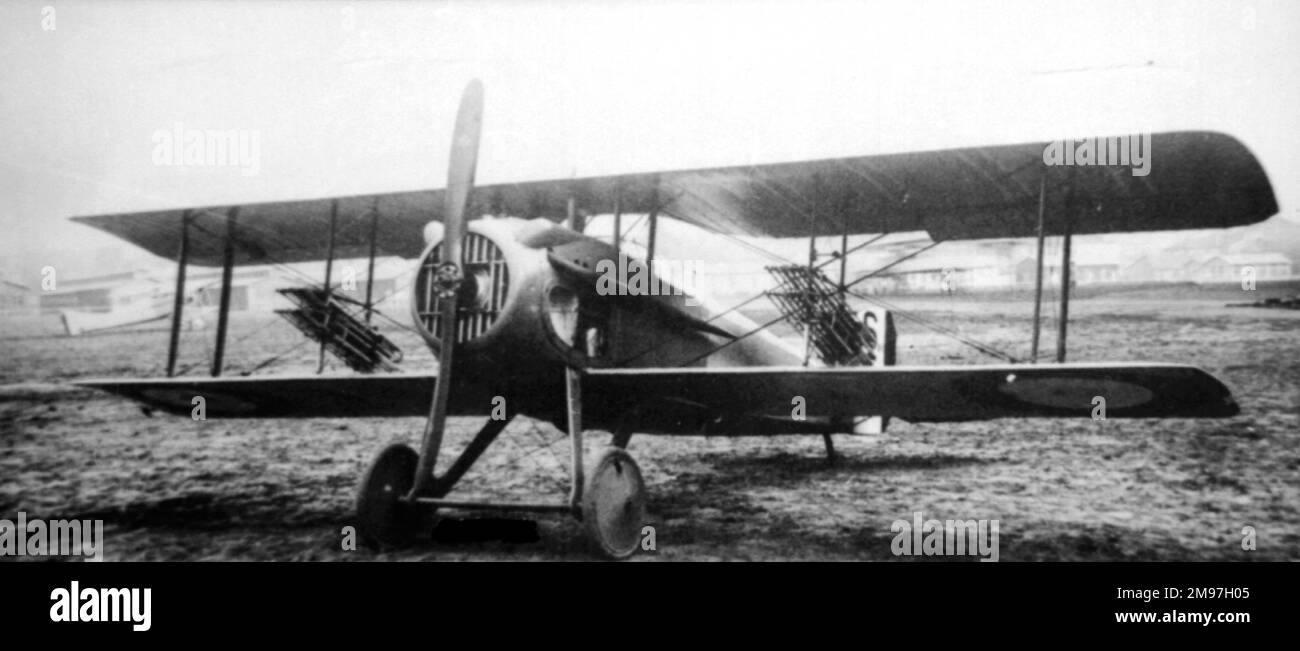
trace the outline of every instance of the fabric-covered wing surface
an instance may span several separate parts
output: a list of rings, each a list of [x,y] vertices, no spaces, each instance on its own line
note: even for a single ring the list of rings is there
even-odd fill
[[[241,205],[236,219],[234,257],[236,265],[254,265],[322,260],[327,256],[334,199],[311,200]],[[369,256],[371,211],[378,211],[379,219],[376,232],[376,254],[415,258],[423,251],[423,228],[429,222],[441,217],[441,190],[339,198],[335,258],[360,258]],[[228,211],[232,207],[226,206],[72,218],[128,241],[164,258],[176,259],[181,241],[182,219],[187,216],[191,219],[189,260],[192,264],[214,266],[222,265]]]
[[[1225,385],[1199,368],[1184,365],[1139,363],[1074,364],[913,367],[604,369],[588,371],[583,392],[590,403],[617,403],[621,396],[635,396],[635,402],[644,405],[636,431],[661,431],[675,433],[727,433],[726,422],[745,423],[764,418],[783,422],[788,432],[817,431],[816,420],[851,420],[856,416],[885,415],[912,421],[964,421],[1011,417],[1092,417],[1097,395],[1106,400],[1105,418],[1228,417],[1240,411]],[[791,420],[793,398],[802,396],[809,424]]]
[[[206,418],[310,418],[315,417],[422,416],[427,415],[436,378],[435,374],[384,374],[339,376],[193,377],[139,379],[133,378],[101,378],[76,381],[77,385],[104,390],[171,413],[189,415],[194,408],[193,397],[203,396]],[[451,404],[452,413],[468,415],[485,412],[481,406],[489,403],[479,395]]]
[[[647,212],[658,206],[662,213],[718,232],[764,236],[805,236],[926,230],[935,240],[1033,236],[1037,228],[1040,182],[1046,186],[1046,231],[1048,235],[1074,234],[1232,227],[1260,221],[1278,212],[1275,198],[1265,171],[1247,148],[1231,136],[1209,132],[1176,132],[1151,135],[1148,175],[1135,177],[1132,166],[1047,166],[1043,161],[1047,142],[733,167],[487,185],[476,187],[469,215],[502,214],[563,220],[570,195],[586,214],[613,213],[617,196],[624,212]],[[236,230],[236,264],[259,264],[323,259],[328,248],[331,199],[241,205]],[[423,225],[443,217],[441,189],[340,198],[336,257],[362,257],[368,252],[370,210],[379,213],[378,253],[411,258],[421,253]],[[182,210],[73,218],[170,258],[178,253]],[[221,264],[227,206],[194,210],[190,261],[204,265]]]
[[[1075,234],[1230,227],[1261,221],[1278,211],[1271,187],[1259,163],[1243,145],[1227,135],[1202,132],[1153,134],[1150,146],[1148,175],[1135,177],[1130,166],[1046,166],[1043,161],[1045,143],[899,154],[757,167],[670,174],[663,176],[670,214],[705,226],[772,236],[806,236],[811,230],[823,235],[926,230],[934,240],[1032,236],[1036,235],[1041,180],[1046,184],[1045,232],[1057,236],[1069,230]]]
[[[629,426],[636,432],[690,434],[766,434],[837,431],[827,423],[846,422],[863,415],[887,415],[914,421],[958,421],[1013,417],[1091,417],[1096,395],[1106,399],[1106,418],[1175,417],[1227,417],[1239,412],[1225,385],[1196,367],[1171,364],[1084,364],[916,367],[600,369],[587,371],[583,378],[584,418],[590,428]],[[172,413],[190,415],[195,395],[204,397],[207,417],[244,418],[426,416],[436,376],[428,373],[339,376],[128,378],[87,379],[75,384],[108,391]],[[499,390],[462,384],[452,392],[451,413],[457,415],[486,414]],[[805,399],[807,421],[791,421],[792,400],[796,395]],[[562,413],[560,396],[556,396],[556,414],[529,413],[546,419]]]

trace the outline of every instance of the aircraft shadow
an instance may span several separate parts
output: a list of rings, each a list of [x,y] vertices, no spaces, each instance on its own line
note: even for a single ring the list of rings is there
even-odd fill
[[[939,454],[915,455],[898,454],[874,456],[863,456],[842,454],[832,463],[823,456],[812,456],[783,452],[772,455],[756,458],[746,458],[721,454],[707,455],[702,459],[711,464],[718,473],[738,475],[747,483],[769,479],[804,476],[811,473],[828,474],[852,474],[909,469],[944,469],[963,466],[997,463],[1001,459],[963,455]],[[760,475],[755,475],[754,471],[760,469],[771,471]]]
[[[106,523],[129,529],[139,528],[224,530],[247,526],[252,527],[272,526],[280,528],[304,528],[336,524],[340,517],[327,511],[304,511],[299,508],[286,510],[284,505],[293,501],[287,498],[276,500],[247,495],[221,495],[203,492],[197,492],[164,499],[132,502],[113,507],[83,512],[73,515],[49,516],[53,518],[98,519]]]
[[[442,516],[434,527],[431,536],[431,543],[437,545],[458,545],[488,543],[527,544],[536,543],[541,540],[538,524],[535,520],[519,518],[479,517],[453,518]]]

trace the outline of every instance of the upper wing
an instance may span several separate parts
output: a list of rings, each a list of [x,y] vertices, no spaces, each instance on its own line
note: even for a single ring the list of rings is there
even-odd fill
[[[428,222],[441,219],[443,191],[437,190],[297,201],[241,205],[236,219],[234,257],[236,266],[299,262],[325,259],[329,247],[331,218],[337,201],[336,258],[361,258],[369,255],[371,229],[368,217],[376,211],[379,220],[376,236],[376,255],[417,258],[424,248],[423,229]],[[188,215],[191,221],[188,261],[194,265],[222,265],[228,212],[235,205],[200,208],[79,217],[73,219],[117,236],[164,258],[175,259],[178,255],[182,232],[182,218]]]
[[[825,431],[827,422],[852,422],[853,418],[869,415],[891,416],[913,421],[963,421],[1010,417],[1092,417],[1098,395],[1105,400],[1105,418],[1228,417],[1240,411],[1225,385],[1199,368],[1184,365],[1133,363],[1107,364],[1069,364],[920,367],[604,369],[588,371],[583,396],[591,405],[619,404],[622,411],[638,414],[633,430],[681,433],[746,433],[758,422],[766,422],[766,431]],[[807,421],[791,418],[796,399],[801,398]]]
[[[681,219],[721,231],[773,236],[831,235],[926,230],[934,240],[1034,236],[1037,228],[1041,180],[1046,184],[1045,234],[1065,234],[1067,218],[1074,234],[1229,227],[1258,222],[1278,212],[1270,183],[1258,161],[1240,142],[1227,135],[1204,132],[1154,133],[1148,155],[1151,165],[1148,175],[1136,177],[1128,166],[1046,166],[1043,161],[1046,142],[660,174],[659,195],[668,197],[667,212]]]
[[[926,230],[934,240],[1033,236],[1036,232],[1041,181],[1047,184],[1046,234],[1074,234],[1229,227],[1258,222],[1278,212],[1270,182],[1256,158],[1236,138],[1206,131],[1152,134],[1148,156],[1149,174],[1136,177],[1129,166],[1046,166],[1043,161],[1047,142],[746,166],[477,186],[469,213],[564,219],[570,195],[589,214],[613,213],[617,196],[624,212],[647,212],[657,206],[661,213],[720,232],[780,237]],[[255,264],[323,259],[328,248],[331,199],[241,205],[236,232],[236,264]],[[373,209],[382,220],[377,248],[381,254],[415,257],[423,250],[422,228],[427,222],[442,219],[442,190],[433,190],[338,198],[341,229],[336,239],[336,257],[362,257],[368,253],[369,228],[355,225]],[[169,258],[179,250],[181,210],[74,218]],[[221,263],[227,206],[191,211],[198,235],[191,243],[191,262],[213,266]]]

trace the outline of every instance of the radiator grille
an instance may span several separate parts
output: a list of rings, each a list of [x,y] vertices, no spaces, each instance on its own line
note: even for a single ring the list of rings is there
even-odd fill
[[[491,240],[477,233],[469,233],[464,238],[462,248],[462,269],[465,279],[459,292],[455,342],[460,343],[474,339],[488,330],[497,319],[508,298],[509,274],[502,252]],[[443,247],[440,243],[432,249],[421,265],[415,285],[416,314],[419,325],[436,339],[443,340],[439,315],[441,306],[432,281],[437,266],[441,261]]]

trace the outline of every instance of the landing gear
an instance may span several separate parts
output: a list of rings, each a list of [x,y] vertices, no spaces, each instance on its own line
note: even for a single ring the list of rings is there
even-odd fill
[[[646,522],[646,498],[644,482],[639,467],[625,450],[618,448],[607,448],[590,470],[582,503],[582,519],[592,541],[600,552],[612,558],[621,559],[631,556],[639,548],[642,529]]]
[[[403,444],[393,444],[381,450],[362,477],[356,499],[357,525],[361,539],[372,547],[384,548],[399,548],[409,546],[419,534],[420,512],[404,499],[414,482],[419,455],[410,447]]]
[[[624,448],[632,433],[621,426],[614,438],[615,447],[606,448],[589,468],[585,465],[582,422],[581,371],[566,369],[566,399],[571,450],[571,489],[566,501],[524,503],[447,498],[459,480],[505,428],[508,420],[489,420],[445,472],[436,476],[433,471],[441,444],[441,425],[427,427],[425,444],[420,453],[406,445],[390,445],[378,455],[361,480],[356,501],[358,532],[365,542],[383,549],[407,546],[432,529],[433,515],[438,509],[455,509],[565,513],[581,519],[597,551],[610,558],[623,560],[637,551],[646,518],[646,493],[642,473],[630,454]],[[445,412],[432,415],[445,419]]]
[[[593,480],[584,498],[584,454],[582,422],[581,369],[566,367],[565,380],[568,429],[572,450],[571,492],[564,503],[507,503],[479,500],[453,500],[445,497],[507,424],[507,420],[490,420],[446,472],[439,476],[435,474],[447,418],[452,409],[451,394],[454,352],[463,339],[458,328],[458,298],[464,274],[460,267],[468,206],[476,165],[483,106],[482,85],[476,79],[463,92],[452,140],[443,214],[444,241],[430,244],[423,256],[431,256],[435,246],[442,246],[441,261],[426,290],[436,291],[439,347],[437,379],[419,454],[406,445],[391,446],[380,453],[362,479],[357,498],[358,533],[366,540],[381,546],[399,546],[410,542],[422,527],[425,517],[442,508],[569,513],[578,518],[590,513],[589,526],[601,549],[615,558],[627,557],[636,547],[628,543],[629,531],[638,534],[644,514],[644,487],[639,470],[624,450],[608,451],[594,467]],[[227,237],[227,286],[229,270],[230,241]],[[220,347],[215,368],[220,368]]]

